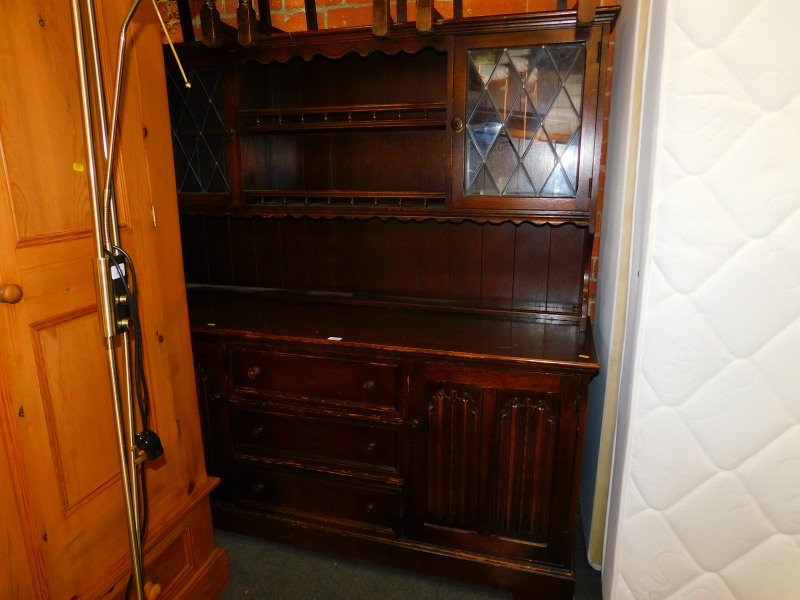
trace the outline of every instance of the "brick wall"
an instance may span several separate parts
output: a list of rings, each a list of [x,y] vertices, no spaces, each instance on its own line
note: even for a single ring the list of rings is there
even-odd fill
[[[372,25],[372,2],[368,0],[316,0],[318,27],[322,29]],[[557,10],[558,0],[462,0],[464,17]],[[297,31],[306,29],[304,0],[269,0],[272,26],[285,31]],[[597,214],[597,229],[592,252],[590,280],[590,314],[594,316],[602,209],[604,198],[606,147],[604,143],[600,174]],[[177,1],[173,0],[156,0],[173,41],[180,42],[182,37],[178,21]],[[215,0],[223,22],[235,26],[238,0]],[[453,18],[453,0],[434,0],[434,8],[445,18]],[[612,71],[609,67],[607,74],[604,125],[604,134],[607,138]],[[204,0],[190,0],[191,12],[194,16],[195,36],[200,40],[199,13]],[[407,0],[408,21],[415,21],[416,0]],[[614,0],[596,0],[598,7],[616,5]],[[396,2],[391,1],[392,18],[397,21]],[[568,0],[567,5],[574,8],[575,0]],[[612,38],[610,49],[613,59],[614,43]],[[252,3],[257,9],[257,1]]]

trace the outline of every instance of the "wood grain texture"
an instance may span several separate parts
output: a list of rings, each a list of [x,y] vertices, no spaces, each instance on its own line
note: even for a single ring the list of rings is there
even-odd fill
[[[1,41],[3,73],[19,73],[0,99],[0,258],[4,279],[19,281],[26,293],[21,301],[0,310],[0,383],[2,447],[1,470],[9,469],[15,497],[0,496],[3,528],[8,527],[14,573],[1,586],[15,591],[7,597],[42,598],[101,597],[128,575],[129,551],[113,429],[110,385],[96,307],[86,153],[83,140],[69,4],[44,0],[15,6],[9,15],[21,24]],[[159,545],[163,536],[194,506],[206,498],[214,482],[205,475],[193,390],[177,210],[170,164],[165,88],[153,82],[164,81],[159,29],[152,11],[139,13],[132,26],[127,76],[116,187],[124,245],[136,258],[147,370],[151,385],[154,423],[170,456],[153,465],[150,478],[150,549]],[[99,5],[100,44],[106,83],[113,79],[107,63],[116,53],[118,31],[125,7],[115,3]],[[176,596],[213,555],[213,545],[202,548],[172,593]],[[196,523],[198,537],[209,539],[200,529],[211,529],[207,518]]]
[[[594,223],[598,97],[603,29],[616,18],[617,10],[598,9],[596,26],[577,27],[576,10],[492,19],[439,20],[431,2],[417,2],[417,23],[388,26],[388,2],[377,1],[376,30],[316,32],[265,39],[253,51],[234,51],[239,87],[229,98],[240,106],[238,129],[243,152],[242,195],[213,207],[206,201],[182,197],[191,245],[198,230],[208,239],[205,251],[187,253],[188,271],[200,277],[189,290],[194,344],[209,469],[224,480],[216,493],[215,510],[222,527],[358,558],[426,572],[505,589],[518,597],[572,598],[574,589],[570,554],[588,382],[599,370],[589,327],[581,327],[585,293],[584,280]],[[466,110],[476,100],[465,84],[474,55],[553,44],[585,48],[577,193],[570,197],[466,193],[464,182],[466,139],[478,133]],[[255,263],[257,289],[236,290],[253,272]],[[455,116],[467,123],[460,131]]]

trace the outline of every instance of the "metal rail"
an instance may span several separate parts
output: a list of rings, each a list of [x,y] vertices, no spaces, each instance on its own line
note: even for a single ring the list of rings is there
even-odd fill
[[[132,579],[138,600],[154,600],[161,588],[144,584],[141,501],[138,483],[138,470],[145,454],[135,446],[136,416],[134,397],[134,368],[130,348],[129,321],[121,316],[118,307],[134,301],[114,287],[113,279],[126,276],[115,267],[113,273],[109,257],[114,255],[120,241],[114,185],[114,175],[128,27],[142,1],[134,0],[121,26],[111,115],[109,123],[98,38],[94,0],[71,0],[71,6],[79,82],[84,141],[87,153],[87,170],[92,207],[96,290],[109,372],[119,458],[132,564]],[[118,361],[115,338],[122,334],[121,348],[122,360]],[[120,389],[120,371],[124,377],[125,395]],[[102,151],[102,160],[98,160],[98,146]],[[160,22],[162,17],[153,1]],[[184,74],[185,86],[190,86]]]

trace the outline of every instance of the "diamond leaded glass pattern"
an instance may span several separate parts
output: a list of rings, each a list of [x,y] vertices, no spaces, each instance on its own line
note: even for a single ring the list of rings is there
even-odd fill
[[[190,89],[185,88],[183,80],[178,72],[171,71],[167,73],[167,82],[177,188],[180,193],[226,193],[230,191],[227,161],[227,143],[222,112],[221,69],[196,69],[187,71],[187,77],[192,85]]]
[[[577,192],[578,153],[580,141],[581,115],[585,49],[581,42],[528,47],[470,50],[468,54],[467,111],[464,190],[467,195],[575,196]]]

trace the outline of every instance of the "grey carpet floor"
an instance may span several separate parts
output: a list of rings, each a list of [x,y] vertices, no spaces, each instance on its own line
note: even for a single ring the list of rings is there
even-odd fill
[[[227,549],[229,555],[231,580],[218,600],[498,600],[509,600],[511,595],[498,591],[416,574],[322,554],[216,529],[217,544]],[[583,536],[580,530],[576,540],[576,587],[575,600],[602,600],[600,585],[600,574],[588,565],[583,548]]]

